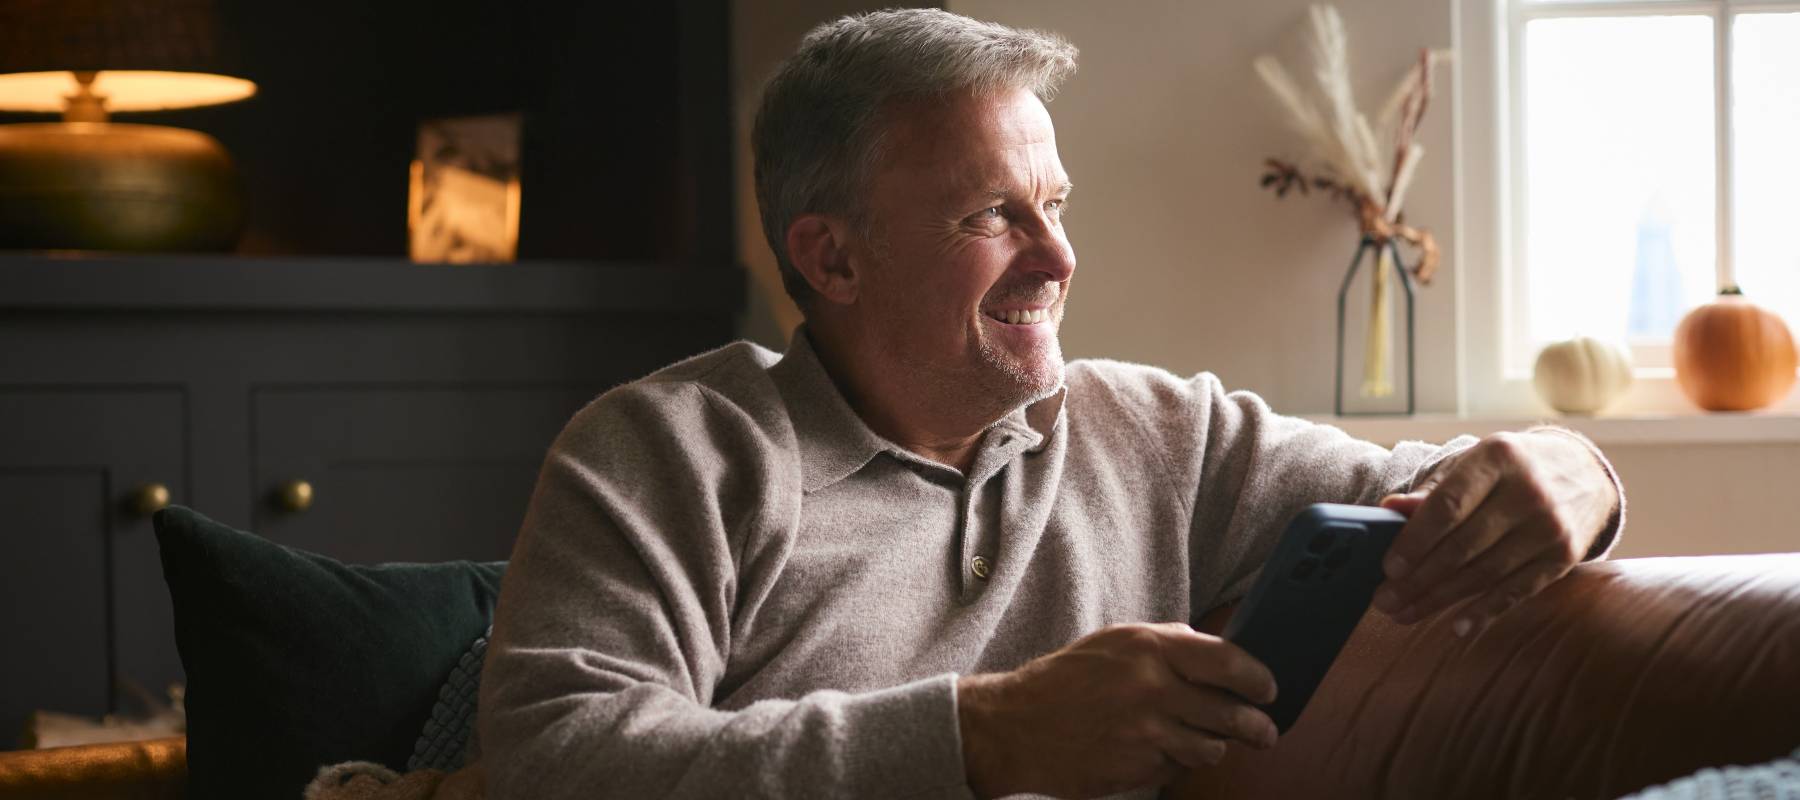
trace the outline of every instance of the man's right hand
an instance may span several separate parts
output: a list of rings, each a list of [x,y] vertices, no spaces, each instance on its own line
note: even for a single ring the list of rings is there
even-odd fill
[[[1276,694],[1275,679],[1264,665],[1235,645],[1181,623],[1117,625],[1103,629],[1007,673],[962,676],[957,681],[958,710],[966,772],[971,790],[983,798],[1029,791],[1061,797],[1090,797],[1166,783],[1193,768],[1218,764],[1232,740],[1263,749],[1274,745],[1278,732],[1270,719],[1252,704],[1272,702]]]

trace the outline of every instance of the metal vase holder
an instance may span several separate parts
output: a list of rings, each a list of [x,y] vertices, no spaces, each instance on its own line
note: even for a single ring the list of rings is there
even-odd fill
[[[1393,411],[1346,411],[1344,407],[1346,354],[1345,339],[1347,300],[1352,283],[1366,255],[1373,255],[1372,262],[1379,270],[1381,247],[1388,250],[1404,296],[1405,312],[1406,374],[1406,399],[1404,415],[1413,415],[1415,408],[1415,367],[1414,292],[1409,273],[1392,237],[1383,242],[1370,235],[1364,235],[1350,264],[1338,294],[1337,321],[1336,379],[1334,391],[1335,411],[1338,416],[1391,415]]]

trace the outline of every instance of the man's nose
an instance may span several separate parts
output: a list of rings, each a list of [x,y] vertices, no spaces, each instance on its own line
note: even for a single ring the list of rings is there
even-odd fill
[[[1069,280],[1076,268],[1076,256],[1072,246],[1059,227],[1045,225],[1032,232],[1032,245],[1022,256],[1022,267],[1034,273],[1042,275],[1048,281],[1060,283]]]

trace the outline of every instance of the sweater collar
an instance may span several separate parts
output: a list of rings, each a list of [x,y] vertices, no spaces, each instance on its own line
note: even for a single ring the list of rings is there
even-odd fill
[[[923,458],[890,441],[870,429],[842,395],[813,348],[805,324],[797,328],[782,359],[770,368],[770,373],[788,408],[801,453],[804,491],[809,494],[829,486],[857,472],[884,451],[901,460],[954,473],[954,469]],[[984,436],[978,461],[1007,460],[1021,452],[1041,452],[1063,422],[1063,407],[1067,389],[1064,384],[1049,398],[1018,408],[995,422],[988,433],[1002,430],[1015,436]]]

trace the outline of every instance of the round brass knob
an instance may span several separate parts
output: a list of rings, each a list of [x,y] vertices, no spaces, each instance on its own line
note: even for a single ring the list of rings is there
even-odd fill
[[[314,488],[308,481],[301,479],[295,479],[283,483],[277,489],[275,495],[276,503],[281,510],[297,513],[306,511],[312,505],[314,498]]]
[[[152,482],[140,485],[131,491],[126,500],[126,507],[133,516],[143,517],[151,515],[169,505],[171,498],[170,491],[164,484]]]

